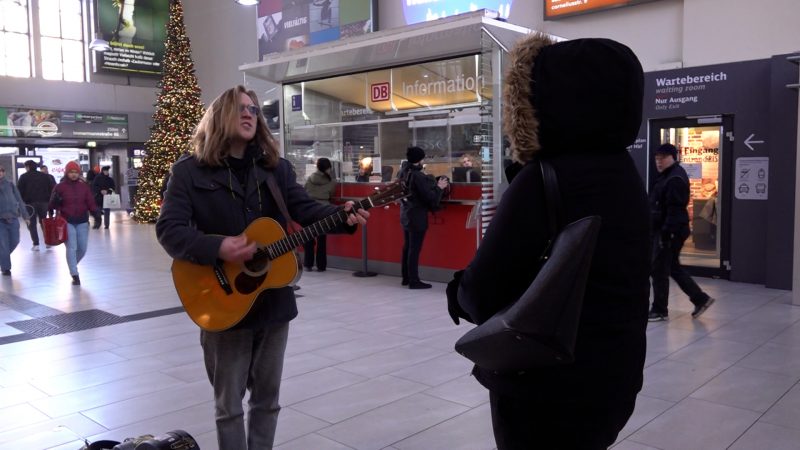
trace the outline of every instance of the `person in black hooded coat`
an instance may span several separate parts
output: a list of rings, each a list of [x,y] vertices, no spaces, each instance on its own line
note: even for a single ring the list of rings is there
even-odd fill
[[[402,201],[400,219],[404,234],[404,244],[402,250],[401,261],[402,285],[408,285],[409,289],[428,289],[433,285],[421,281],[419,273],[419,259],[425,235],[428,228],[428,213],[436,208],[440,203],[444,190],[449,184],[447,180],[442,179],[438,180],[424,173],[422,161],[425,157],[425,153],[422,148],[414,146],[407,149],[407,162],[402,167],[398,175],[398,179],[405,180],[410,196]]]
[[[498,373],[475,367],[472,374],[489,390],[493,427],[498,449],[605,449],[612,444],[634,410],[636,397],[642,386],[649,296],[649,210],[644,185],[626,148],[635,140],[642,118],[643,73],[639,61],[628,47],[608,39],[582,39],[556,43],[542,34],[533,34],[520,42],[512,53],[505,95],[505,130],[512,144],[516,175],[501,200],[472,263],[449,285],[448,308],[457,324],[459,316],[479,325],[520,297],[538,273],[538,256],[542,254],[549,235],[543,183],[539,160],[547,160],[556,171],[567,224],[589,215],[600,215],[602,223],[589,274],[576,343],[574,363],[547,367],[523,373]]]

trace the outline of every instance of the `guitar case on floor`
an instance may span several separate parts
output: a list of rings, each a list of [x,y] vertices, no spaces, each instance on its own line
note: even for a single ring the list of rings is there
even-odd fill
[[[122,442],[107,440],[96,441],[90,444],[88,442],[79,450],[200,450],[200,447],[191,435],[185,431],[181,430],[174,430],[158,436],[149,435],[145,435],[134,438],[127,438]]]

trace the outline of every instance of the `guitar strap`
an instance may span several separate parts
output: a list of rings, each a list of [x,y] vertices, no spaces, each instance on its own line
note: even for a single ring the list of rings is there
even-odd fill
[[[283,196],[279,188],[275,179],[274,172],[268,169],[267,171],[266,181],[270,191],[282,214],[285,218],[287,222],[287,230],[294,233],[295,229],[294,222],[289,213]],[[299,280],[299,277],[302,275],[303,267],[301,260],[295,248],[294,252],[297,263],[298,276],[295,280],[295,284]]]

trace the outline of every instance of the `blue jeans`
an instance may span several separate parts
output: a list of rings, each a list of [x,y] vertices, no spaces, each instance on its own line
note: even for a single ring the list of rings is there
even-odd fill
[[[88,222],[77,224],[67,224],[68,234],[66,245],[66,258],[70,273],[73,276],[79,275],[77,266],[86,253],[88,241],[88,234],[89,226]]]
[[[20,226],[18,217],[11,219],[0,219],[0,269],[5,270],[11,270],[11,265],[10,254],[12,253],[19,243],[20,237],[19,230]]]
[[[279,391],[289,327],[288,323],[270,325],[262,330],[236,329],[217,332],[201,331],[201,341],[208,378],[213,386],[216,414],[217,438],[220,449],[253,450],[272,449],[279,411]],[[247,434],[245,428],[242,401],[246,390],[250,391]]]

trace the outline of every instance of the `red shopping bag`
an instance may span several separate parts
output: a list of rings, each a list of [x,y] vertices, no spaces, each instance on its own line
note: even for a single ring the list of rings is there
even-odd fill
[[[46,245],[55,246],[64,243],[67,239],[67,221],[60,215],[53,217],[48,217],[43,219],[44,239]]]

